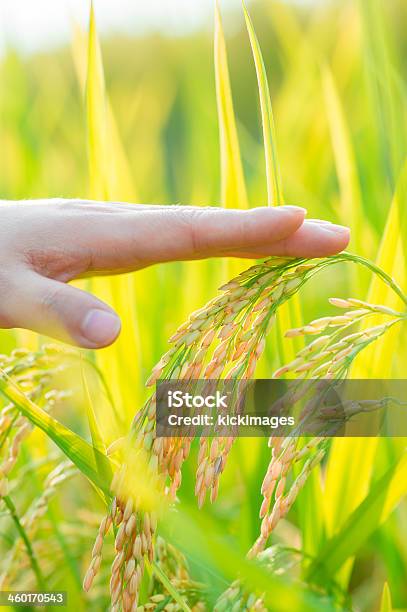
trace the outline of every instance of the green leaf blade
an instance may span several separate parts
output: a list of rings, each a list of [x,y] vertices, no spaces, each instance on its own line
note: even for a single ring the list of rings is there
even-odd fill
[[[371,488],[370,492],[343,524],[342,528],[325,544],[315,561],[311,564],[308,574],[308,579],[322,584],[327,577],[331,577],[338,572],[345,562],[353,556],[372,533],[384,522],[399,503],[407,494],[407,453],[404,453],[398,463],[390,468]]]
[[[226,45],[219,7],[216,1],[215,8],[214,60],[215,64],[216,90],[220,142],[221,162],[221,193],[222,205],[227,208],[240,208],[245,209],[249,207],[242,164],[233,103],[227,57]]]
[[[268,200],[269,206],[284,204],[284,200],[277,151],[275,127],[270,93],[265,66],[259,43],[249,14],[243,2],[243,8],[255,65],[259,90],[263,132],[265,155],[267,184]]]
[[[106,496],[111,497],[110,486],[113,471],[111,462],[108,457],[95,448],[74,432],[60,423],[29,399],[11,379],[0,369],[0,392],[19,409],[25,417],[47,434],[47,435],[92,483],[95,487],[103,492]],[[96,465],[95,455],[99,459]]]

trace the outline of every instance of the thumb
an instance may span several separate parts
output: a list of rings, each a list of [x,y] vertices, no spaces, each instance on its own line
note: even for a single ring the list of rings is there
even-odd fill
[[[120,332],[121,324],[119,317],[110,307],[92,295],[75,287],[42,276],[31,272],[26,272],[23,282],[19,282],[19,292],[13,292],[12,299],[13,303],[8,305],[8,310],[12,313],[10,318],[11,326],[26,328],[45,335],[85,348],[101,348],[109,345],[116,339]]]

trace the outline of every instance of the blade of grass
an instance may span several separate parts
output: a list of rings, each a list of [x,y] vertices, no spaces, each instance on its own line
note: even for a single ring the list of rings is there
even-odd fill
[[[243,4],[243,9],[255,64],[259,90],[262,120],[265,156],[268,199],[269,206],[278,205],[282,205],[284,201],[277,152],[275,128],[269,87],[264,63],[260,47],[251,19],[244,3]]]
[[[52,417],[28,398],[4,371],[0,369],[0,392],[11,402],[36,426],[43,430],[47,435],[93,484],[98,489],[110,498],[111,494],[109,488],[112,476],[112,467],[109,458],[103,454],[71,430]],[[99,469],[95,462],[96,454],[98,458]]]
[[[84,370],[82,357],[81,362],[80,368],[81,372],[82,384],[84,393],[86,413],[90,431],[93,447],[99,451],[99,454],[105,454],[106,449],[100,429],[96,417],[94,410],[92,399],[89,389]]]
[[[394,192],[397,179],[404,161],[407,142],[407,124],[405,116],[405,90],[399,86],[399,79],[395,62],[395,57],[391,47],[391,38],[387,30],[386,17],[383,3],[379,0],[359,0],[359,4],[362,20],[368,81],[376,119],[376,123],[379,136],[383,169],[386,170],[390,189]]]
[[[71,575],[66,574],[66,579],[79,597],[82,591],[82,581],[79,569],[71,552],[66,538],[61,529],[60,520],[62,513],[56,516],[49,499],[47,507],[47,515],[56,540],[60,547],[64,560],[65,565]],[[23,446],[21,450],[22,457],[24,458],[24,472],[19,471],[22,479],[27,478],[31,479],[36,489],[36,497],[22,518],[23,525],[27,525],[27,521],[30,521],[30,515],[35,508],[38,500],[44,492],[44,482],[38,476],[38,461],[34,461],[29,448]],[[19,547],[15,545],[10,558],[9,566],[13,564],[13,559],[18,555]],[[53,466],[53,459],[48,455],[47,459]],[[67,463],[65,459],[58,465],[62,466]],[[30,532],[32,540],[33,538],[32,532]]]
[[[222,205],[227,208],[248,208],[248,202],[242,164],[232,96],[225,41],[218,1],[215,1],[215,20],[214,51],[217,106],[219,126],[221,159],[221,193]]]
[[[91,4],[87,56],[87,67],[85,92],[89,172],[90,182],[90,196],[95,199],[116,200],[135,196],[133,192],[124,192],[123,187],[130,172],[125,161],[125,155],[120,142],[112,110],[109,103],[106,91],[102,56],[97,31],[93,4]],[[136,292],[140,288],[134,274],[121,277],[103,278],[95,278],[88,282],[88,286],[103,300],[110,304],[120,314],[123,332],[115,345],[99,352],[96,358],[102,370],[109,373],[110,386],[121,413],[130,419],[132,415],[125,415],[130,405],[122,399],[131,391],[132,403],[142,398],[135,396],[134,380],[139,380],[138,390],[142,388],[142,352],[140,348],[140,332],[138,318],[138,303]],[[112,423],[114,415],[107,411],[104,415],[106,421],[114,427],[118,426],[120,436],[124,433],[119,423]]]
[[[326,108],[340,189],[341,206],[340,215],[343,222],[351,227],[352,233],[353,249],[358,253],[364,252],[362,242],[373,243],[370,228],[364,221],[365,217],[363,209],[361,192],[356,161],[348,125],[336,85],[331,71],[328,66],[324,66],[322,73],[323,88]]]
[[[101,51],[97,36],[93,2],[91,5],[89,28],[88,63],[86,82],[86,102],[87,116],[90,189],[91,195],[96,199],[109,200],[109,187],[108,183],[109,171],[109,161],[107,156],[108,146],[108,139],[107,130],[105,84]]]
[[[270,93],[266,70],[260,46],[249,14],[243,1],[243,9],[253,55],[257,77],[262,120],[266,172],[268,205],[283,205],[284,201],[280,170],[278,159],[274,120]],[[303,345],[303,340],[297,338],[286,347],[281,340],[283,331],[293,327],[300,327],[302,318],[300,304],[298,296],[294,296],[289,302],[280,309],[277,319],[274,337],[279,353],[280,363],[290,362]]]
[[[407,209],[405,200],[407,191],[407,163],[405,161],[397,186],[388,216],[377,258],[375,263],[397,281],[401,287],[407,287]],[[394,355],[396,354],[400,335],[395,331],[391,330],[383,339],[380,354],[372,349],[367,349],[364,353],[363,361],[359,360],[355,365],[352,374],[355,378],[362,378],[367,376],[385,378],[390,376],[392,369]],[[404,308],[396,294],[392,291],[376,277],[373,276],[368,295],[368,301],[382,304],[395,308]]]
[[[93,359],[81,356],[84,360],[95,372],[100,381],[102,388],[104,394],[115,416],[117,422],[123,429],[124,425],[122,415],[118,411],[112,394],[109,386],[107,382],[106,377],[101,369]]]
[[[200,564],[207,565],[230,583],[239,575],[248,590],[263,593],[266,609],[275,612],[291,612],[296,609],[305,612],[332,612],[335,608],[327,598],[320,599],[317,595],[298,583],[294,586],[292,582],[268,571],[261,564],[248,560],[237,548],[229,538],[225,538],[225,534],[208,514],[200,512],[184,503],[181,509],[168,515],[160,528],[164,531],[164,536],[187,554],[191,560],[198,559]]]
[[[349,559],[353,556],[372,533],[384,522],[399,503],[407,494],[407,453],[404,454],[398,463],[390,468],[372,487],[368,495],[348,517],[339,531],[331,539],[326,542],[319,555],[311,565],[307,575],[308,579],[321,584],[328,577],[332,577],[343,565]]]
[[[98,118],[106,123],[106,138],[110,149],[109,162],[109,180],[108,191],[112,191],[117,199],[135,202],[137,201],[137,194],[127,156],[124,150],[112,107],[104,88],[104,82],[102,58],[100,48],[97,37],[94,12],[92,7],[90,22],[89,41],[85,32],[76,23],[74,31],[72,46],[72,52],[79,85],[82,93],[85,97],[89,95],[86,103],[93,106],[92,101],[104,100],[105,113]],[[99,75],[98,79],[91,77],[91,70],[95,70]]]
[[[9,496],[5,496],[3,501],[8,509],[19,534],[24,543],[31,566],[37,581],[38,586],[40,590],[45,591],[46,589],[46,582],[41,570],[30,540],[19,518],[14,504]]]
[[[349,515],[368,493],[377,444],[377,439],[333,439],[326,470],[324,494],[324,510],[327,535],[331,537],[339,530]]]
[[[161,569],[158,563],[154,561],[152,564],[152,569],[155,574],[164,587],[178,604],[183,612],[191,612],[191,609],[165,574]]]
[[[393,609],[390,590],[387,581],[384,585],[384,586],[381,599],[380,612],[392,612]]]
[[[373,545],[380,555],[383,560],[386,572],[386,576],[388,583],[392,585],[391,590],[392,599],[399,601],[403,600],[405,593],[405,577],[407,574],[407,561],[405,553],[405,542],[399,536],[403,529],[402,524],[405,504],[402,504],[399,511],[394,512],[387,522],[380,528],[372,541]]]
[[[320,549],[325,538],[325,531],[322,501],[323,497],[323,491],[321,483],[321,469],[319,465],[312,470],[304,487],[300,493],[296,502],[296,506],[298,510],[302,539],[302,549],[305,554],[314,556]],[[312,507],[312,512],[309,511]]]
[[[229,73],[226,44],[218,1],[215,0],[214,54],[217,112],[219,133],[221,165],[220,171],[221,183],[221,206],[228,208],[248,209],[249,205],[242,163]],[[223,262],[222,267],[223,276],[221,281],[226,282],[231,276],[235,276],[246,268],[247,262],[231,259]]]
[[[327,466],[325,485],[324,511],[328,534],[332,534],[338,530],[356,506],[368,492],[378,443],[378,439],[338,439],[333,440]],[[392,204],[376,263],[381,268],[402,285],[406,286],[407,279],[403,247],[405,220],[406,214],[402,205],[407,177],[407,163],[399,180],[398,188]],[[353,378],[385,378],[391,375],[393,357],[397,352],[399,337],[396,331],[390,330],[382,340],[379,351],[368,348],[364,353],[363,360],[358,360],[350,372]],[[371,282],[367,300],[373,303],[385,304],[390,307],[405,308],[399,297],[389,286],[374,275]]]
[[[88,423],[91,436],[93,449],[95,450],[95,464],[101,478],[104,478],[104,463],[99,459],[106,456],[106,447],[98,424],[93,405],[92,399],[87,382],[84,369],[84,362],[82,356],[81,358],[80,366],[82,382],[84,393],[84,400]],[[109,505],[109,496],[105,496],[106,505]]]

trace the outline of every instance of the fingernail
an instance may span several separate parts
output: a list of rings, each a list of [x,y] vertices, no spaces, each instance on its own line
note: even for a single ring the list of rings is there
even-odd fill
[[[348,227],[340,225],[332,224],[331,223],[324,226],[324,229],[329,232],[337,234],[348,234],[350,233],[350,229]]]
[[[99,309],[90,310],[83,321],[81,329],[82,333],[90,343],[99,346],[107,345],[114,341],[121,329],[121,323],[119,318],[115,314]]]
[[[331,222],[327,220],[321,219],[308,218],[307,221],[307,223],[319,224],[324,225],[332,225],[332,223]]]
[[[322,229],[331,233],[342,234],[349,233],[350,229],[348,227],[334,224],[328,221],[319,219],[307,219],[305,223],[308,225],[316,225]]]
[[[291,211],[302,212],[306,215],[307,211],[305,208],[297,206],[287,205],[282,206],[278,207],[278,210],[282,211],[286,210]]]

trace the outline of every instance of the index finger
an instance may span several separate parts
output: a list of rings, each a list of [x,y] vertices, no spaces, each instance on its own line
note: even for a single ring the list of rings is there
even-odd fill
[[[229,255],[233,252],[255,252],[257,248],[265,244],[272,244],[286,239],[297,231],[303,223],[306,211],[299,207],[286,206],[275,208],[257,208],[246,210],[176,206],[169,207],[153,206],[135,206],[133,210],[121,209],[116,213],[108,215],[95,211],[77,227],[75,238],[76,245],[82,249],[86,248],[89,260],[88,272],[104,273],[132,271],[154,263],[176,260],[198,259],[208,257]]]

